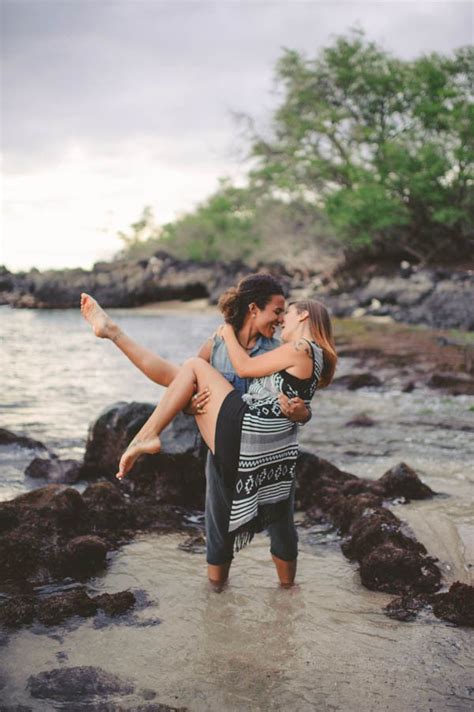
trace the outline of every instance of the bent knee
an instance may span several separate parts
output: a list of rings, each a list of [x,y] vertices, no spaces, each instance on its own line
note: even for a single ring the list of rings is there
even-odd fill
[[[190,357],[183,362],[182,366],[186,366],[195,370],[196,368],[202,361],[203,360],[198,357]]]

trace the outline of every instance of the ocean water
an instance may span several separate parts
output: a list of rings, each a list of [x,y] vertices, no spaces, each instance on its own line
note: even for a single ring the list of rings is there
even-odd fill
[[[91,592],[131,589],[149,602],[131,618],[100,627],[92,620],[70,623],[47,632],[32,628],[4,637],[0,655],[5,685],[0,692],[0,700],[50,711],[51,701],[31,700],[26,686],[29,675],[61,666],[96,665],[156,692],[156,701],[193,710],[313,710],[466,711],[474,708],[474,651],[472,632],[426,616],[410,624],[391,621],[381,609],[393,597],[363,589],[355,566],[343,557],[334,531],[300,529],[299,586],[290,591],[279,590],[264,534],[236,557],[228,588],[220,596],[209,590],[205,578],[205,557],[180,550],[181,536],[142,535],[111,556],[108,571],[90,582]],[[315,395],[312,420],[300,432],[301,445],[360,477],[378,478],[390,467],[404,460],[441,496],[428,501],[392,504],[392,508],[439,562],[446,586],[456,580],[474,584],[474,457],[472,397],[451,397],[421,388],[404,394],[395,377],[381,388],[350,392],[331,388]],[[38,439],[63,457],[82,457],[88,428],[105,407],[118,400],[156,402],[162,390],[135,370],[111,343],[96,339],[77,311],[23,311],[0,308],[0,326],[2,341],[0,426]],[[112,310],[126,332],[163,356],[179,362],[192,355],[220,321],[215,311],[177,310]],[[42,483],[26,479],[22,471],[33,454],[8,455],[0,448],[0,499],[6,499]],[[362,411],[377,422],[373,428],[348,428],[345,423]],[[351,370],[353,363],[347,358],[340,363],[339,375]],[[67,709],[58,702],[53,709]]]

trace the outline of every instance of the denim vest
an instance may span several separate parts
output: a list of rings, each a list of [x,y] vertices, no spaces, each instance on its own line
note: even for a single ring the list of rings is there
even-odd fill
[[[252,379],[241,378],[236,374],[228,354],[224,340],[220,336],[215,336],[212,345],[210,362],[212,366],[218,370],[232,385],[241,395],[247,392],[249,386]],[[281,345],[278,339],[259,336],[254,347],[249,354],[251,357],[269,352]]]

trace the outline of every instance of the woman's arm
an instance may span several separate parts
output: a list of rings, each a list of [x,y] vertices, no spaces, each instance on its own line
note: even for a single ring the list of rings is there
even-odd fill
[[[239,343],[232,327],[227,323],[222,329],[222,335],[225,340],[230,359],[238,376],[243,378],[270,375],[280,370],[298,367],[306,370],[308,356],[311,356],[310,347],[304,339],[283,345],[269,352],[258,356],[250,357]],[[304,378],[310,376],[303,373],[300,377]]]

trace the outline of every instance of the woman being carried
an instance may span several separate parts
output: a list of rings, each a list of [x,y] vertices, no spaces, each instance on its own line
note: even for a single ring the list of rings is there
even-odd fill
[[[252,358],[280,347],[280,342],[275,336],[275,330],[282,324],[285,308],[284,292],[280,283],[271,275],[259,273],[246,276],[236,286],[229,289],[219,298],[219,307],[226,321],[231,324],[239,342]],[[213,454],[208,450],[205,464],[206,486],[205,510],[206,546],[209,580],[220,586],[226,581],[233,556],[234,536],[228,532],[229,519],[233,496],[233,488],[226,485],[218,472]],[[94,299],[84,293],[81,298],[81,310],[84,317],[91,325],[96,336],[110,340],[148,379],[167,387],[179,372],[179,366],[164,359],[133,340],[105,313]],[[293,518],[294,500],[294,483],[284,515],[268,527],[271,555],[281,583],[285,585],[293,581],[296,569],[297,548],[298,538]],[[244,396],[250,385],[251,379],[238,377],[231,363],[225,342],[220,336],[214,335],[203,344],[198,354],[220,372],[240,394]],[[282,413],[294,422],[302,424],[311,417],[311,412],[302,399],[293,396],[290,400],[285,394],[279,393],[279,401]],[[195,393],[185,412],[198,417],[205,412],[211,391],[205,389]]]
[[[241,397],[225,378],[201,358],[193,358],[186,361],[164,395],[154,412],[130,444],[120,461],[118,476],[120,480],[129,472],[140,455],[160,452],[159,434],[187,404],[195,390],[209,386],[213,392],[206,411],[196,418],[202,437],[215,456],[222,478],[234,490],[228,529],[233,536],[236,551],[250,541],[254,534],[280,518],[285,510],[294,479],[298,450],[296,425],[283,415],[279,401],[279,394],[301,397],[308,405],[317,388],[328,386],[334,374],[337,357],[335,351],[330,320],[326,309],[321,303],[309,300],[292,304],[286,313],[282,330],[283,345],[266,354],[251,358],[238,342],[233,328],[228,323],[220,329],[236,372],[242,378],[253,378],[247,394]]]

